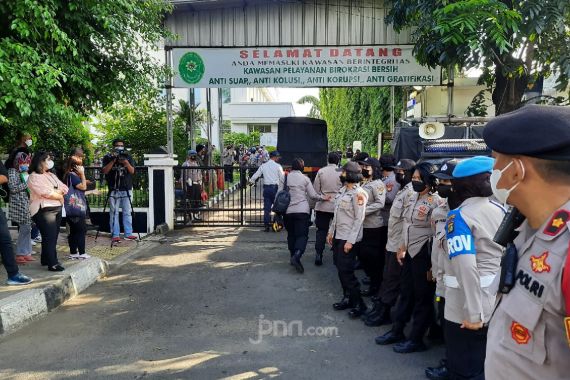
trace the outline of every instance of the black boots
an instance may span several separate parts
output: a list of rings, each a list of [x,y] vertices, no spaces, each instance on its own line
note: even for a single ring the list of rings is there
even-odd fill
[[[364,314],[366,312],[367,308],[366,304],[361,298],[356,302],[354,303],[356,306],[351,309],[348,314],[350,318],[357,318]]]
[[[300,260],[302,255],[301,251],[295,251],[295,252],[292,257],[291,255],[290,264],[294,266],[297,271],[297,272],[302,273],[304,272],[304,268]]]
[[[315,261],[315,265],[317,266],[321,266],[323,263],[323,253],[316,253]]]
[[[389,331],[383,335],[379,336],[375,338],[375,342],[380,345],[387,345],[391,344],[398,343],[405,341],[405,337],[402,332],[394,331],[395,330],[391,330]]]
[[[364,297],[370,297],[375,295],[378,293],[379,289],[377,286],[370,286],[368,289],[364,290],[361,291],[361,295]]]
[[[342,300],[339,302],[333,304],[333,307],[334,309],[339,311],[348,309],[352,307],[348,297],[346,296],[344,296]]]
[[[368,314],[364,320],[365,324],[370,327],[386,325],[392,323],[391,319],[390,314],[391,309],[389,305],[382,304],[378,302],[375,306],[375,311]]]
[[[433,380],[445,380],[449,379],[449,373],[447,367],[447,360],[443,358],[440,362],[440,366],[438,367],[429,367],[425,370],[425,374],[428,379]]]

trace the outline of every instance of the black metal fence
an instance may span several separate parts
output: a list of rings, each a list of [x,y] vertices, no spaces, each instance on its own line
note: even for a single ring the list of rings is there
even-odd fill
[[[90,189],[98,191],[87,196],[88,201],[91,208],[103,208],[106,202],[108,195],[108,189],[106,177],[102,172],[100,167],[85,167],[85,174],[87,179],[91,182]],[[149,191],[148,168],[144,166],[136,166],[133,178],[133,200],[132,198],[133,207],[149,207]]]
[[[255,185],[249,186],[249,179],[256,171],[257,167],[226,167],[218,166],[186,167],[180,166],[174,168],[176,187],[175,218],[178,225],[214,226],[218,225],[229,226],[263,226],[263,188],[261,178]]]

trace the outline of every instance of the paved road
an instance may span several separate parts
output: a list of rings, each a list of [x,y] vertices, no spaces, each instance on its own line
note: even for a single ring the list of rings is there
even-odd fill
[[[179,231],[171,235],[166,242],[151,252],[146,252],[47,317],[0,341],[0,378],[5,379],[345,379],[423,379],[423,367],[436,363],[442,354],[441,346],[424,353],[406,355],[394,354],[390,347],[375,346],[372,338],[388,328],[370,328],[332,309],[331,305],[339,296],[338,280],[329,255],[321,268],[313,267],[310,248],[304,275],[297,275],[288,264],[288,254],[282,242],[286,235],[228,228]],[[296,321],[303,323],[300,337],[298,324],[291,325],[293,333],[282,337],[283,325]],[[261,325],[265,332],[272,326],[278,331],[259,338],[260,318],[262,314]]]

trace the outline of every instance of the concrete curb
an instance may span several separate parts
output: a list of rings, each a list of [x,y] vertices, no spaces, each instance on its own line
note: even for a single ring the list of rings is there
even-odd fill
[[[109,264],[105,261],[93,256],[91,259],[77,264],[71,267],[63,274],[59,276],[44,287],[24,290],[2,300],[0,300],[0,336],[4,336],[21,328],[30,322],[44,315],[53,310],[68,300],[76,296],[98,280],[106,276],[109,269]]]

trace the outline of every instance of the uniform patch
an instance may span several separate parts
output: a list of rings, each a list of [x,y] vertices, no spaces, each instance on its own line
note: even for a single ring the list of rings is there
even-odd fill
[[[570,317],[566,317],[564,320],[565,326],[566,336],[568,345],[570,346]]]
[[[454,214],[452,214],[448,216],[447,223],[446,228],[447,226],[447,233],[450,234],[454,231],[454,220],[456,215]]]
[[[388,192],[391,192],[393,190],[394,184],[392,183],[387,183],[385,186]]]
[[[549,223],[547,224],[543,233],[550,236],[555,236],[559,234],[564,228],[566,224],[570,219],[570,212],[565,210],[558,210],[553,216]]]
[[[377,190],[380,196],[381,195],[385,192],[384,191],[385,187],[383,186],[379,186],[378,185]]]
[[[532,271],[536,273],[550,272],[551,268],[549,264],[546,261],[546,260],[548,256],[548,252],[544,252],[539,256],[531,256],[530,258]]]
[[[515,280],[527,291],[532,295],[538,298],[541,298],[545,290],[545,286],[538,281],[529,274],[524,271],[520,269],[517,274]]]
[[[432,203],[433,201],[433,196],[432,198],[431,196],[427,198],[427,202]]]
[[[460,213],[460,209],[449,211],[446,229],[447,233],[446,235],[448,248],[449,258],[451,259],[456,256],[467,254],[476,254],[475,241],[471,230],[469,226],[465,221]]]
[[[357,197],[357,202],[359,206],[360,206],[364,205],[365,199],[364,195],[362,194],[358,194]]]
[[[528,344],[531,338],[531,335],[528,329],[519,323],[517,322],[513,322],[511,326],[511,334],[514,341],[518,344]]]

